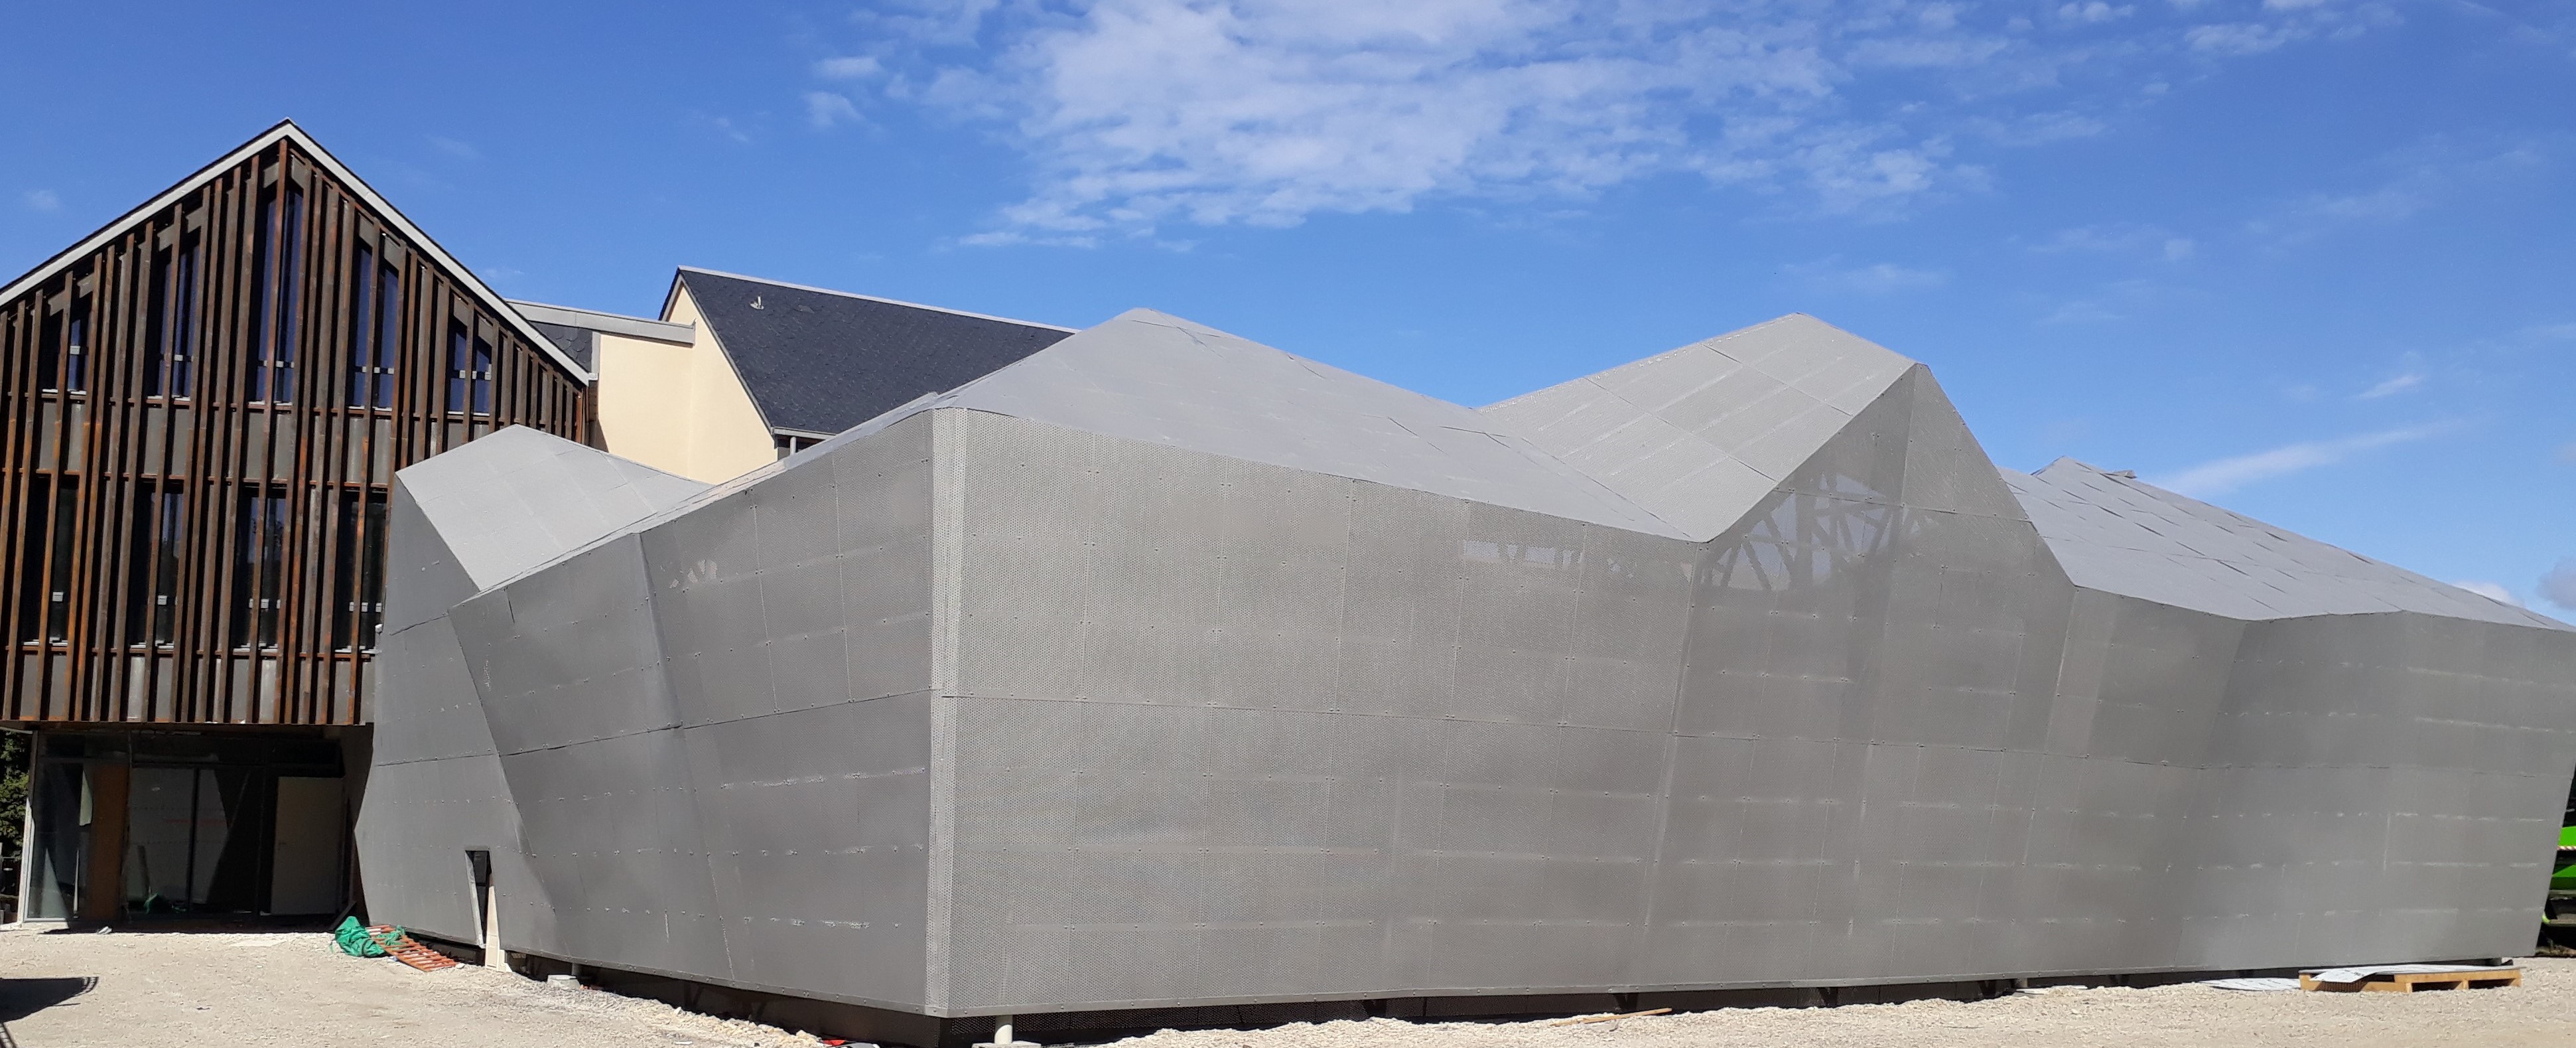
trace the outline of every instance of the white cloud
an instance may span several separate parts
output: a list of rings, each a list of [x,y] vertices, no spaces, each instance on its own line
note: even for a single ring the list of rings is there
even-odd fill
[[[2023,4],[1984,0],[1929,5],[1888,0],[1754,0],[1717,6],[1662,0],[1078,0],[1051,5],[893,0],[853,16],[870,42],[863,53],[816,63],[815,76],[871,82],[884,96],[993,130],[1032,161],[1034,186],[1026,199],[1003,210],[994,241],[1153,236],[1157,224],[1286,226],[1320,213],[1401,212],[1435,199],[1581,196],[1647,176],[1684,173],[1748,191],[1783,213],[1893,217],[1921,201],[1982,190],[1986,167],[1958,147],[2017,148],[2105,131],[2103,116],[2037,93],[2079,63],[2147,60],[2187,49],[2171,23],[2139,27],[2131,5],[2075,0],[2051,7],[2062,21],[2121,28],[2128,38],[2074,46],[2044,41]],[[2319,22],[2317,11],[2233,14],[2249,25]]]
[[[2356,399],[2366,400],[2382,398],[2417,388],[2423,384],[2427,376],[2420,372],[2407,372],[2382,381],[2356,395]]]
[[[2215,55],[2240,56],[2259,54],[2273,50],[2303,35],[2301,31],[2292,26],[2249,23],[2230,23],[2194,27],[2186,32],[2185,38],[2194,50]]]
[[[2248,231],[2286,245],[2308,240],[2340,227],[2402,222],[2461,194],[2542,168],[2546,162],[2544,146],[2530,141],[2500,146],[2488,142],[2482,150],[2442,137],[2434,137],[2380,159],[2376,165],[2393,172],[2378,186],[2353,191],[2312,194],[2247,223]]]
[[[478,149],[471,144],[457,139],[439,136],[428,136],[427,141],[440,152],[459,159],[470,160],[479,159],[481,155]]]
[[[1947,281],[1947,273],[1936,270],[1910,268],[1888,263],[1880,263],[1845,267],[1835,257],[1812,263],[1784,266],[1785,271],[1819,290],[1850,292],[1871,295],[1938,287]]]
[[[2127,17],[2134,12],[2134,7],[2126,5],[2115,6],[2099,0],[2091,0],[2083,3],[2066,3],[2058,9],[2059,16],[2067,21],[2089,23],[2103,23]]]
[[[817,76],[833,79],[865,79],[875,77],[884,71],[880,61],[872,56],[847,56],[824,59],[815,63],[814,71]]]
[[[848,97],[837,93],[821,91],[809,91],[804,96],[809,124],[818,128],[828,128],[843,122],[859,122],[863,120],[855,106]]]
[[[2487,581],[2466,580],[2451,583],[2456,587],[2514,607],[2523,607],[2522,601],[2500,584]]]
[[[21,197],[22,202],[28,209],[39,212],[55,212],[63,206],[59,194],[49,189],[32,189],[24,192]]]
[[[2332,440],[2296,443],[2256,453],[2217,460],[2190,467],[2169,476],[2153,479],[2149,482],[2175,492],[2196,497],[2220,495],[2262,481],[2339,463],[2359,453],[2436,436],[2455,428],[2447,424],[2433,424],[2375,432]]]
[[[2538,580],[2537,591],[2544,599],[2564,609],[2576,610],[2576,558],[2560,562]]]
[[[2078,252],[2145,255],[2169,261],[2179,261],[2190,257],[2196,251],[2196,242],[2190,238],[2175,235],[2156,226],[2131,223],[2110,223],[2064,229],[2042,242],[2032,245],[2031,250],[2041,253]]]

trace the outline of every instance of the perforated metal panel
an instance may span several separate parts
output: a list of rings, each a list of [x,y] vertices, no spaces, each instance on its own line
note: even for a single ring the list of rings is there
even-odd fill
[[[386,719],[363,840],[371,900],[437,929],[459,920],[455,886],[384,865],[511,833],[506,940],[595,963],[950,1016],[1349,998],[1870,983],[2503,956],[2526,945],[2576,744],[2576,631],[2126,479],[2063,463],[2032,478],[1996,470],[1921,366],[1804,317],[1748,330],[1472,414],[1160,314],[1133,313],[955,391],[923,399],[745,478],[664,501],[622,524],[548,528],[548,550],[493,549],[491,513],[577,513],[428,493],[395,535],[425,617],[391,638],[378,673]]]

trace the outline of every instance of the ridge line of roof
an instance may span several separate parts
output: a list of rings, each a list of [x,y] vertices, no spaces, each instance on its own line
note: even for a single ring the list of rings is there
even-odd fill
[[[355,196],[378,212],[397,230],[417,242],[423,252],[460,279],[460,283],[540,350],[585,384],[596,382],[597,374],[579,364],[532,327],[530,322],[468,267],[459,261],[291,119],[283,120],[119,216],[0,289],[0,300],[10,299],[50,278],[150,214],[163,209],[249,158],[282,140],[292,140]]]
[[[1022,326],[1077,333],[1082,329],[981,313],[789,282],[693,266],[682,265],[675,268],[684,273],[691,272],[809,292],[926,310]]]

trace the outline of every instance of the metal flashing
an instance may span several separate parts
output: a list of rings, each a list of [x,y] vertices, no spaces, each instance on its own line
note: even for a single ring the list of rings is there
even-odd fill
[[[696,336],[694,326],[583,309],[512,299],[509,304],[532,321],[581,328],[653,341],[684,345],[691,344]]]

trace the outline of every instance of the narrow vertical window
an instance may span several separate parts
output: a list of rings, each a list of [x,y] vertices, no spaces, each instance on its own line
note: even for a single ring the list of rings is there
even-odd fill
[[[252,255],[252,321],[249,343],[251,360],[246,370],[246,400],[262,403],[268,399],[270,376],[267,349],[271,336],[276,282],[271,261],[274,224],[277,218],[277,196],[274,190],[261,192],[257,208],[257,223],[254,229]]]
[[[281,219],[281,258],[279,268],[279,296],[278,336],[270,353],[273,367],[268,400],[278,403],[290,403],[295,400],[297,389],[297,364],[303,278],[305,212],[303,190],[290,184],[286,189],[284,209]]]
[[[374,650],[382,616],[382,583],[385,548],[385,495],[351,491],[341,494],[338,510],[333,629],[333,648],[343,651]]]
[[[172,647],[175,642],[177,620],[178,580],[185,526],[187,498],[184,488],[166,487],[160,492],[152,609],[152,640],[159,647]]]
[[[341,651],[355,650],[355,628],[358,606],[361,534],[359,522],[363,498],[362,493],[345,491],[339,494],[335,522],[336,544],[333,568],[334,587],[332,609],[332,648]]]
[[[166,387],[167,328],[170,322],[169,309],[175,250],[157,249],[152,253],[144,330],[141,345],[140,375],[143,393],[147,397],[164,396]]]
[[[39,327],[36,354],[37,387],[45,391],[57,391],[61,390],[62,350],[65,343],[65,309],[45,312]]]
[[[373,406],[380,409],[392,407],[394,390],[394,373],[400,342],[401,292],[399,271],[389,263],[381,266],[378,276],[377,309],[379,316],[377,334],[374,340],[377,365]]]
[[[279,591],[283,576],[287,501],[283,493],[265,489],[248,489],[240,498],[236,523],[232,640],[234,648],[271,648],[277,645],[279,614]]]
[[[492,412],[493,392],[493,351],[491,345],[478,335],[473,342],[472,375],[472,413],[488,415]]]
[[[462,413],[466,410],[471,373],[471,337],[462,323],[451,320],[448,331],[449,353],[445,406],[449,413]]]
[[[50,537],[50,567],[45,576],[46,599],[45,640],[54,643],[68,642],[72,617],[70,597],[73,575],[78,485],[75,479],[62,478],[56,486]]]
[[[352,274],[350,322],[351,340],[351,369],[348,381],[347,402],[352,407],[366,407],[371,403],[373,380],[375,371],[373,298],[376,276],[372,250],[363,243],[355,247]]]
[[[49,543],[53,510],[49,500],[52,490],[51,478],[44,474],[29,477],[24,492],[24,524],[18,531],[19,547],[15,560],[25,569],[16,579],[18,601],[17,618],[19,625],[17,641],[41,641],[51,589],[44,569]]]
[[[89,296],[74,294],[68,320],[64,355],[62,389],[71,392],[86,391],[87,366],[91,328],[91,300]]]
[[[148,485],[137,486],[127,562],[128,581],[126,642],[130,645],[152,644],[166,648],[173,643],[175,628],[176,579],[180,553],[180,529],[185,517],[185,493],[176,484]]]
[[[357,643],[361,649],[371,651],[376,648],[384,611],[383,592],[387,553],[388,502],[385,493],[371,493],[366,498],[363,525],[364,545],[361,553]]]
[[[171,303],[170,337],[166,346],[169,375],[167,396],[182,399],[193,396],[193,359],[196,353],[198,290],[201,247],[197,236],[192,233],[183,235],[174,264]]]

